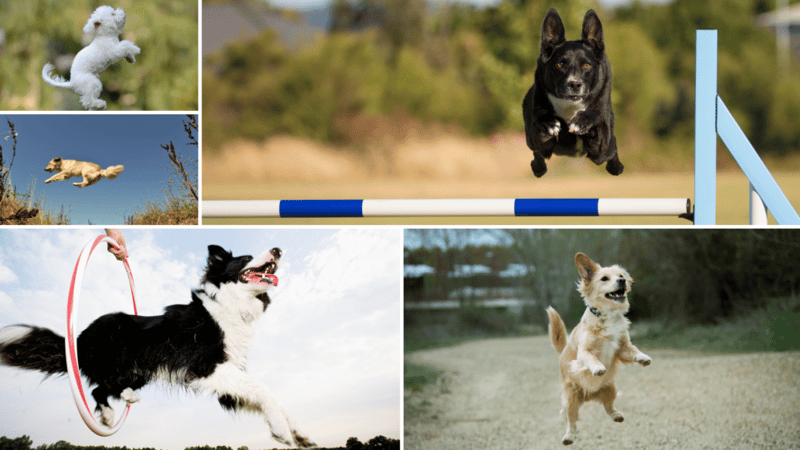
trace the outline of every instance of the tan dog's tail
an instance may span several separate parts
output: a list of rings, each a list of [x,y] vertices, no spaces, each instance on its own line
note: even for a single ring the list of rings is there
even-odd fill
[[[110,180],[115,178],[123,171],[124,167],[123,165],[118,165],[116,166],[110,166],[104,170],[101,170],[101,176],[105,177]]]
[[[552,307],[548,307],[546,310],[549,320],[548,331],[554,348],[560,355],[567,343],[567,334],[565,325],[559,314]]]

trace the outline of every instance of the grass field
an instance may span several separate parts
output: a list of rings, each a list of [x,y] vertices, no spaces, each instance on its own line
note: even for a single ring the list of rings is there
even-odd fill
[[[460,198],[694,198],[693,162],[690,153],[662,153],[631,142],[620,150],[620,157],[626,165],[625,172],[616,178],[584,158],[553,157],[548,163],[548,173],[540,179],[533,178],[529,167],[531,156],[522,134],[510,134],[481,139],[447,134],[411,137],[401,141],[372,143],[362,150],[331,146],[294,137],[274,137],[262,143],[239,141],[227,144],[222,152],[203,154],[203,200],[222,200]],[[354,224],[371,225],[466,225],[483,226],[566,225],[653,225],[676,226],[691,225],[681,217],[634,217],[535,218],[527,217],[455,217],[268,219],[204,219],[203,224],[334,225]],[[724,147],[720,145],[718,161],[717,201],[717,223],[723,225],[749,224],[749,203],[748,182]],[[800,208],[800,158],[765,162],[796,209]]]

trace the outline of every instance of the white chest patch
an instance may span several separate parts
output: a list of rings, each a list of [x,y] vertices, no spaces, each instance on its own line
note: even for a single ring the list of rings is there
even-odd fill
[[[547,94],[548,98],[554,109],[555,114],[567,122],[571,121],[577,113],[584,110],[586,106],[582,101],[577,101],[559,98],[554,96],[551,94]]]

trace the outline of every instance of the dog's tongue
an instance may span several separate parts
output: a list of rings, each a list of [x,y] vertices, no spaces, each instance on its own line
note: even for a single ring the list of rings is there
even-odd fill
[[[273,286],[278,286],[278,277],[273,274],[262,273],[256,272],[250,272],[246,277],[248,283],[260,283],[265,281]]]

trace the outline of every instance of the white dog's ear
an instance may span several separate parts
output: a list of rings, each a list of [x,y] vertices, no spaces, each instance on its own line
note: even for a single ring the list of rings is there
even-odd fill
[[[126,15],[125,11],[121,8],[117,8],[115,11],[116,22],[117,24],[117,28],[121,30],[124,26],[126,22]]]
[[[598,270],[599,266],[583,253],[577,253],[575,257],[575,263],[581,276],[587,284],[591,282],[592,279]]]

